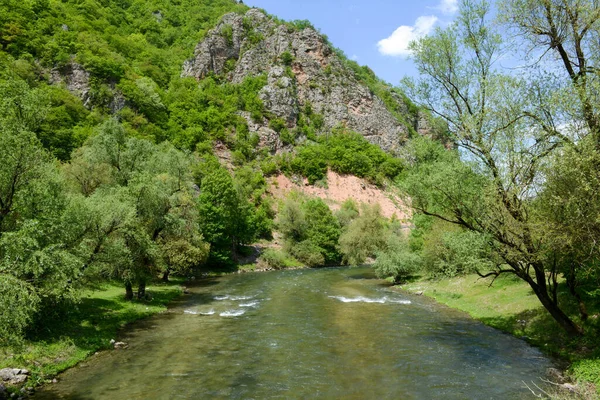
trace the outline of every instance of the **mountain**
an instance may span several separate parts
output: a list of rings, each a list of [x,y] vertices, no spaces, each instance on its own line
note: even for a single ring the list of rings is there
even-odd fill
[[[442,137],[443,131],[429,115],[416,107],[397,89],[378,79],[370,69],[348,59],[307,21],[284,22],[258,9],[251,9],[232,0],[156,1],[151,2],[114,0],[85,2],[48,0],[29,2],[9,1],[0,5],[0,57],[0,80],[21,80],[45,93],[50,102],[48,119],[35,129],[42,143],[63,161],[93,133],[94,126],[108,116],[116,116],[132,135],[158,142],[168,139],[179,147],[193,150],[202,143],[220,142],[245,154],[244,161],[255,158],[260,149],[266,148],[272,153],[309,141],[339,128],[357,132],[370,142],[391,153],[397,153],[407,138],[417,133]],[[191,84],[194,78],[200,86]]]
[[[284,121],[288,129],[298,128],[298,121],[310,118],[305,111],[308,106],[312,113],[323,116],[319,131],[326,132],[339,125],[357,132],[370,142],[379,146],[386,151],[397,152],[410,135],[416,132],[427,134],[433,131],[427,115],[412,105],[409,100],[398,91],[378,80],[370,69],[350,61],[329,43],[326,38],[304,21],[293,23],[281,23],[258,9],[250,9],[244,14],[230,13],[224,16],[216,27],[209,31],[205,39],[197,45],[193,58],[185,62],[182,75],[200,80],[212,74],[223,76],[230,82],[240,83],[248,76],[267,75],[266,85],[260,89],[259,95],[268,114]],[[284,145],[274,130],[270,128],[268,119],[252,120],[249,112],[242,114],[246,120],[251,132],[257,132],[262,142],[277,150]]]

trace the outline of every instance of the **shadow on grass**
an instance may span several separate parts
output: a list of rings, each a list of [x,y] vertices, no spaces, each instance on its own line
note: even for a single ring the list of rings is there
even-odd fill
[[[131,322],[156,314],[167,304],[179,295],[180,291],[177,284],[163,284],[161,290],[149,290],[153,297],[149,300],[125,300],[124,294],[113,285],[103,291],[95,292],[81,298],[78,303],[66,304],[54,310],[49,310],[38,325],[36,330],[29,332],[27,344],[25,349],[28,354],[22,354],[17,350],[14,359],[33,369],[33,374],[52,375],[79,362],[85,354],[90,354],[98,350],[109,348],[111,339],[115,339],[119,329]]]
[[[572,361],[581,359],[594,358],[600,356],[600,348],[598,342],[598,329],[593,325],[584,323],[584,336],[577,338],[569,337],[545,309],[541,307],[534,310],[529,310],[509,316],[501,317],[485,317],[480,319],[485,324],[518,337],[522,338],[531,344],[539,348],[545,353],[564,361]]]

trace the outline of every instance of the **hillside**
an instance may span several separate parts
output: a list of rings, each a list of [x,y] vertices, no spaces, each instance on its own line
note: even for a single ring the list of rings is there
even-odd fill
[[[291,191],[297,191],[310,196],[318,197],[324,200],[332,210],[338,211],[344,202],[350,199],[359,203],[370,204],[378,204],[381,208],[381,215],[386,218],[396,218],[406,226],[409,222],[411,215],[411,211],[397,194],[390,190],[386,190],[357,177],[349,175],[342,175],[329,170],[326,176],[327,187],[311,186],[306,178],[300,182],[292,180],[284,175],[275,176],[269,180],[271,194],[277,199],[283,200]]]
[[[199,1],[177,2],[65,2],[51,1],[30,3],[4,2],[0,7],[2,57],[0,63],[3,79],[17,78],[43,91],[50,101],[50,122],[34,128],[44,145],[63,161],[92,133],[92,128],[109,115],[115,116],[125,124],[130,134],[159,142],[168,139],[179,147],[193,150],[200,144],[222,139],[231,149],[246,153],[244,158],[255,158],[260,147],[275,151],[328,132],[335,127],[342,127],[359,133],[385,150],[394,152],[415,132],[439,136],[442,131],[426,113],[419,111],[402,93],[378,79],[370,69],[347,59],[306,21],[284,22],[233,1]],[[202,81],[200,87],[194,87],[187,77]],[[258,134],[258,142],[247,134]]]
[[[0,3],[0,158],[4,160],[0,170],[0,305],[11,312],[0,319],[1,347],[52,334],[51,319],[68,313],[84,289],[94,282],[121,282],[127,299],[146,300],[146,286],[158,277],[188,276],[203,268],[226,271],[236,267],[252,243],[283,239],[277,253],[263,254],[262,261],[277,268],[290,264],[314,266],[362,263],[403,234],[407,214],[398,197],[385,191],[405,172],[409,161],[400,157],[405,141],[418,134],[436,136],[445,131],[397,90],[376,77],[369,69],[350,61],[307,21],[286,22],[234,1],[191,0],[179,2],[42,0],[30,2],[11,1]],[[299,188],[290,182],[303,182]]]
[[[264,119],[245,111],[240,113],[245,119],[251,132],[257,132],[262,144],[275,151],[296,140],[314,139],[315,135],[329,131],[338,125],[361,134],[369,141],[387,151],[396,152],[409,137],[416,132],[423,134],[432,133],[431,124],[425,113],[420,111],[402,94],[378,80],[368,67],[361,67],[347,59],[307,22],[281,23],[257,9],[251,9],[243,15],[232,13],[225,15],[220,22],[195,49],[194,58],[185,62],[182,77],[190,76],[200,80],[210,75],[224,76],[226,80],[235,84],[241,84],[247,77],[266,76],[266,83],[259,91],[258,95],[264,106]],[[288,138],[281,137],[282,129],[287,129]]]

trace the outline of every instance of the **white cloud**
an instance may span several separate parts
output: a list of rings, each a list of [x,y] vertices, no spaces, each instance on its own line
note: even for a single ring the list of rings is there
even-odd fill
[[[453,14],[457,12],[458,10],[458,0],[441,0],[439,5],[435,7],[435,8],[440,10],[442,13],[447,14]]]
[[[379,41],[377,45],[380,53],[384,55],[393,56],[406,56],[410,54],[408,46],[411,41],[416,40],[430,33],[438,20],[437,16],[422,16],[418,18],[413,26],[408,26],[404,25],[399,27],[388,37]],[[443,0],[443,2],[450,2],[447,0]]]

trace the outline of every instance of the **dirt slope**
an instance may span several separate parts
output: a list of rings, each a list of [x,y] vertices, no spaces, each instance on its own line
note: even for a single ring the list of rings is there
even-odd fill
[[[353,176],[341,175],[328,170],[327,179],[327,188],[323,188],[309,185],[306,179],[300,185],[294,182],[284,175],[280,175],[270,179],[270,191],[276,199],[283,199],[290,191],[295,190],[311,196],[315,196],[324,200],[333,211],[339,209],[342,203],[349,198],[353,199],[358,203],[379,204],[381,208],[383,216],[389,218],[395,214],[397,218],[405,224],[407,224],[411,216],[409,207],[407,207],[398,195],[389,191],[385,191],[373,185],[368,183],[363,179]]]

